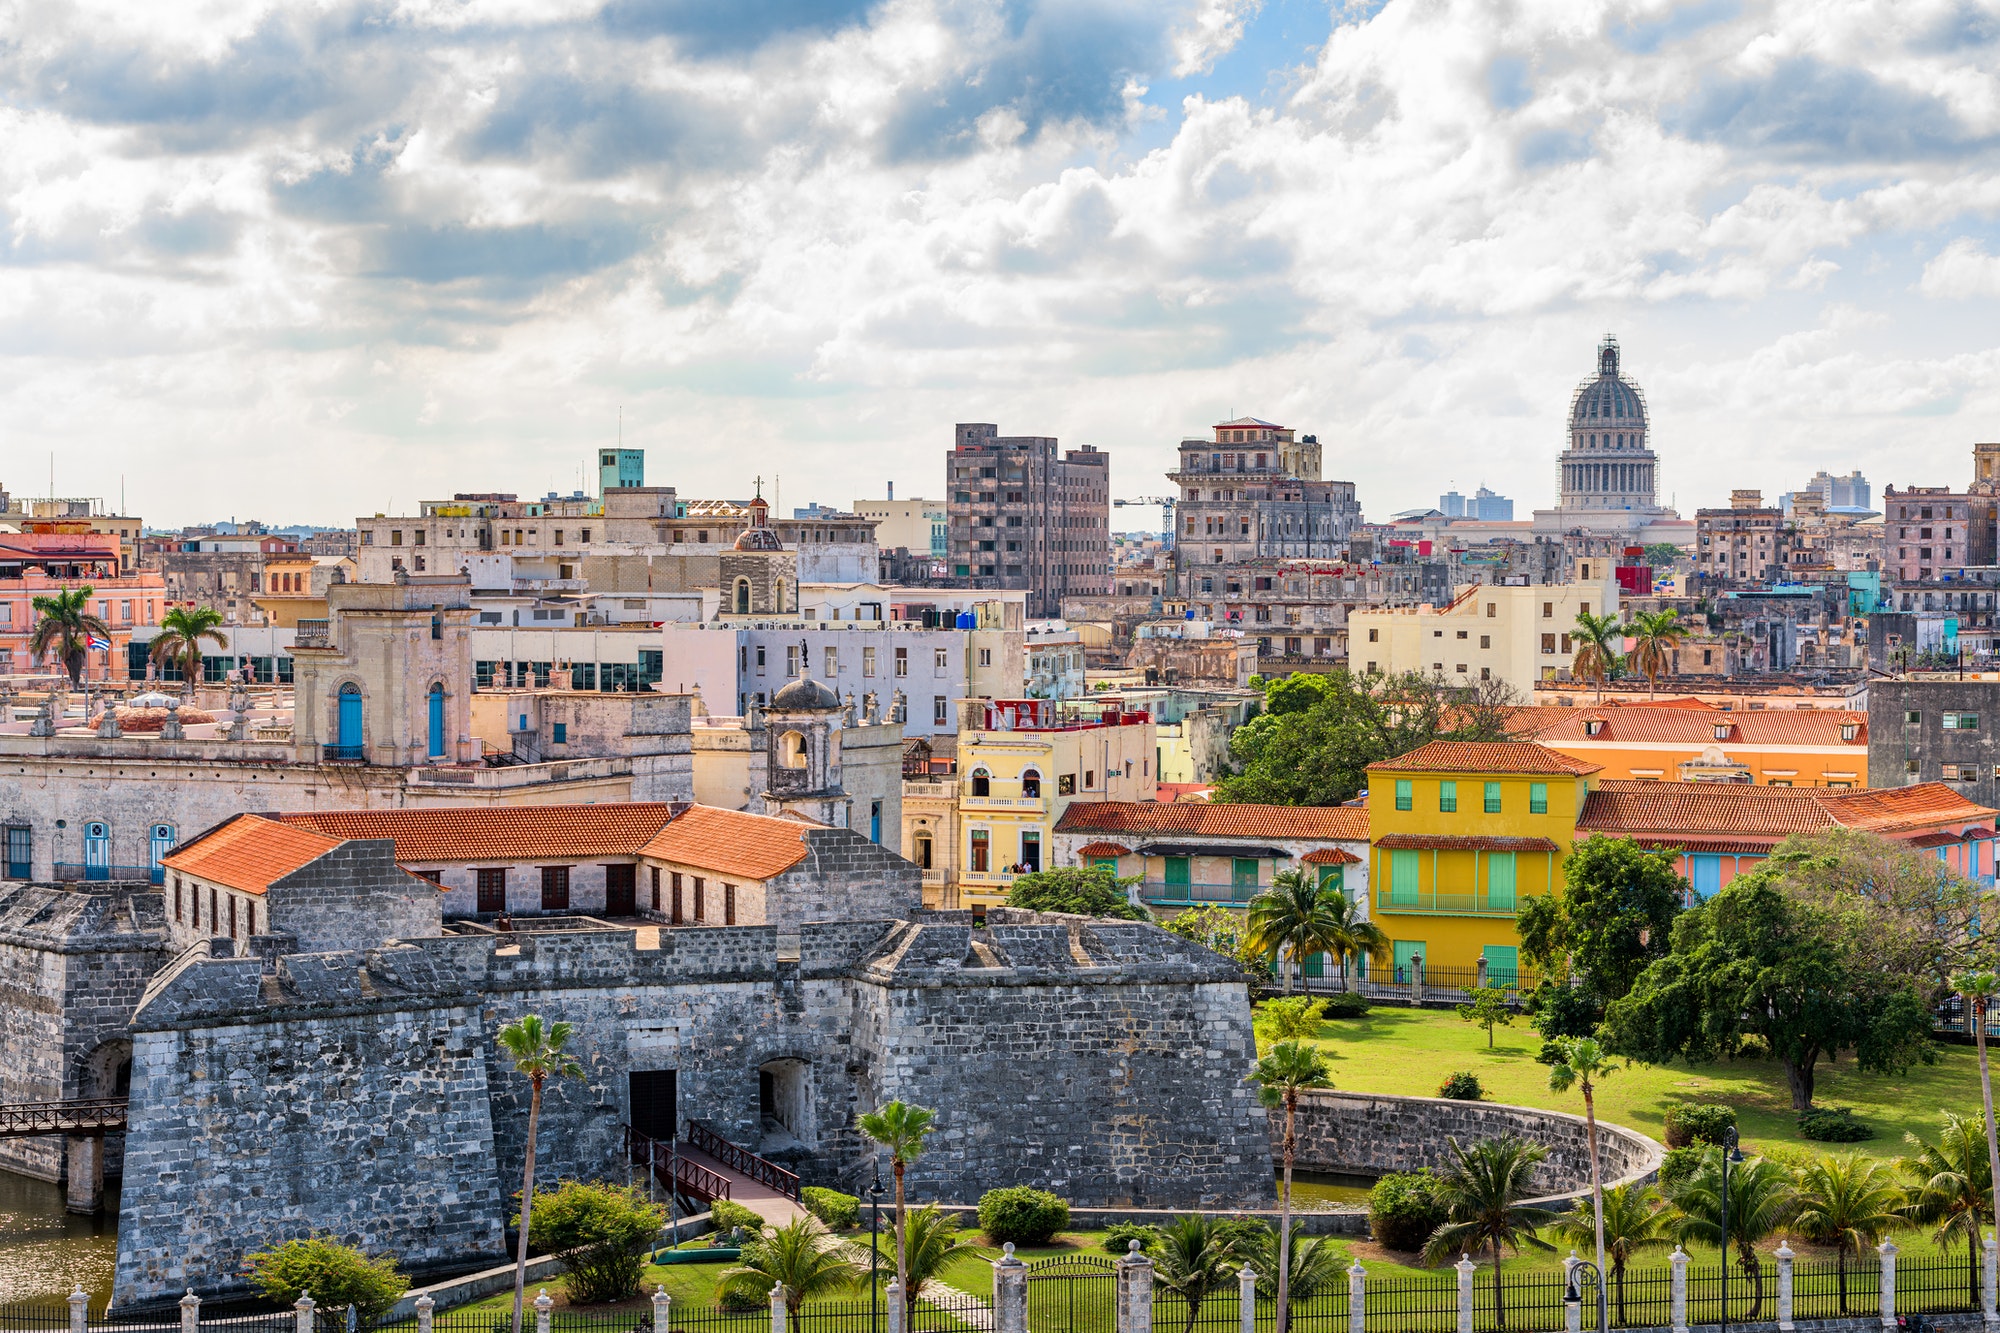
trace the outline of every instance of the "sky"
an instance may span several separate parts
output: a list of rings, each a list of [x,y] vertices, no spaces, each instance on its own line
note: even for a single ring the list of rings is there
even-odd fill
[[[1649,401],[1664,495],[1683,511],[1858,468],[1876,485],[1963,485],[1973,442],[2000,437],[2000,0],[373,0],[0,0],[0,487],[98,497],[161,526],[223,518],[340,524],[463,491],[571,492],[599,446],[644,447],[649,481],[698,497],[746,497],[758,476],[782,506],[942,494],[943,458],[959,420],[1109,450],[1116,496],[1159,496],[1178,440],[1245,413],[1318,435],[1328,476],[1354,481],[1371,520],[1482,484],[1516,499],[1517,515],[1552,504],[1568,399],[1609,332]]]

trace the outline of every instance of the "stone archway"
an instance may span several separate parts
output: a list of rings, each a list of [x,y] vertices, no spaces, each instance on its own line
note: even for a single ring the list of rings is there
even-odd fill
[[[780,1150],[795,1145],[808,1149],[816,1146],[817,1138],[813,1112],[813,1094],[810,1062],[793,1056],[767,1061],[758,1068],[760,1113],[767,1150]]]

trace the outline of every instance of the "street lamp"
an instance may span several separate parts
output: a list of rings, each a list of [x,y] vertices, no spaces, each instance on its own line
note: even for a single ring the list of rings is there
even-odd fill
[[[1722,1175],[1720,1197],[1721,1221],[1721,1284],[1722,1306],[1719,1324],[1722,1333],[1726,1333],[1728,1312],[1729,1242],[1728,1236],[1729,1218],[1728,1184],[1729,1166],[1733,1163],[1740,1163],[1743,1159],[1738,1146],[1739,1138],[1736,1128],[1730,1125],[1725,1131],[1721,1164]]]
[[[1581,1303],[1579,1278],[1584,1270],[1588,1270],[1591,1282],[1596,1292],[1597,1324],[1598,1333],[1608,1333],[1608,1310],[1605,1287],[1602,1272],[1593,1261],[1572,1258],[1570,1263],[1564,1300],[1566,1305]]]
[[[880,1206],[884,1191],[877,1163],[874,1179],[869,1189],[871,1221],[870,1281],[870,1333],[877,1333],[877,1319],[879,1292],[877,1273],[879,1261],[879,1232]]]

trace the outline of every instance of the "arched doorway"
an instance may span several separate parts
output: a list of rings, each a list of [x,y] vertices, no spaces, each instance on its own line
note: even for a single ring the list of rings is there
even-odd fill
[[[338,694],[336,744],[340,758],[361,758],[362,736],[362,699],[358,686],[350,682],[341,687]]]
[[[445,757],[445,697],[444,688],[441,682],[432,684],[428,697],[428,756],[433,759]]]
[[[767,1146],[775,1150],[787,1146],[782,1140],[788,1138],[805,1147],[812,1147],[817,1139],[812,1115],[810,1065],[807,1061],[795,1058],[782,1058],[766,1062],[759,1069],[760,1114]]]

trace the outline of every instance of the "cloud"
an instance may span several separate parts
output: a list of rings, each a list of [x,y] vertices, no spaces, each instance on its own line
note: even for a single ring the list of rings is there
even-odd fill
[[[1191,21],[1170,36],[1176,60],[1171,72],[1176,79],[1211,70],[1216,60],[1232,51],[1243,38],[1246,23],[1262,8],[1262,0],[1200,0]]]
[[[1978,241],[1961,236],[1948,244],[1942,252],[1925,265],[1920,284],[1921,293],[1930,298],[1961,300],[1976,297],[2000,297],[2000,258],[1986,254]]]

